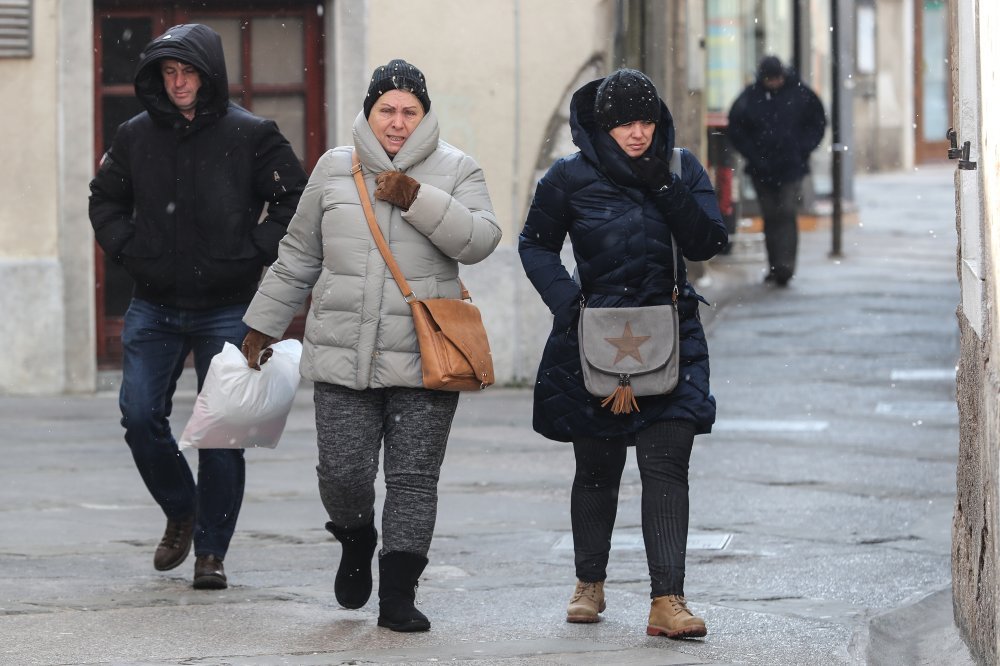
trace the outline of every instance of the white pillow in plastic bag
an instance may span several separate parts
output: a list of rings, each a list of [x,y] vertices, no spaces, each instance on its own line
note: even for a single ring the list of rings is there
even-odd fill
[[[257,371],[248,367],[246,359],[237,347],[227,342],[219,353],[213,357],[201,390],[197,397],[192,414],[180,438],[179,445],[183,448],[241,448],[260,447],[273,448],[277,445],[288,417],[300,379],[299,368],[302,346],[298,340],[290,339],[272,344],[273,354]]]

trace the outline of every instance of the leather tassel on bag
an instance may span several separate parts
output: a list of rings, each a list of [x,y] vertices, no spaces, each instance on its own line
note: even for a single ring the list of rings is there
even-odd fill
[[[615,390],[602,401],[600,406],[605,407],[611,402],[611,411],[615,414],[630,414],[633,410],[637,412],[640,411],[631,385],[629,375],[620,375],[619,379],[619,383]]]

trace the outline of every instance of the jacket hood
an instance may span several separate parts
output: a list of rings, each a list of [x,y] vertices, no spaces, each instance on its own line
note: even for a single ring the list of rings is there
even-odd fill
[[[784,77],[785,81],[781,89],[797,87],[801,82],[798,74],[795,69],[789,66],[783,68],[782,76]],[[765,75],[758,70],[754,82],[756,86],[764,87],[763,83]]]
[[[618,148],[616,152],[598,148],[609,145],[610,134],[599,128],[594,111],[597,90],[604,78],[587,83],[575,92],[570,103],[570,125],[573,142],[586,158],[612,175],[615,182],[621,182],[621,175],[631,173],[627,166],[628,156]],[[674,147],[675,131],[671,113],[661,97],[660,101],[661,113],[650,150],[668,160]],[[615,163],[608,163],[609,159]]]
[[[404,143],[402,147],[394,157],[390,157],[378,141],[363,111],[359,113],[354,122],[353,131],[354,145],[363,166],[370,171],[377,173],[388,170],[405,171],[425,159],[438,148],[440,134],[438,121],[433,110],[429,110]]]
[[[198,24],[183,24],[172,27],[148,44],[141,54],[134,79],[135,93],[151,116],[157,121],[173,124],[181,114],[167,96],[157,62],[163,59],[175,59],[192,65],[202,74],[196,110],[196,122],[200,116],[217,117],[224,114],[229,103],[227,74],[221,38],[215,31],[206,26]]]

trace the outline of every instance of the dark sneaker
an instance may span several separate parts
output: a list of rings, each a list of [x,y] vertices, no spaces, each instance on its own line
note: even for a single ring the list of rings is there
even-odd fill
[[[214,555],[201,555],[196,557],[193,584],[194,589],[220,590],[228,587],[227,580],[223,564],[223,560]]]
[[[764,285],[771,285],[779,287],[787,287],[792,276],[781,275],[773,273],[770,273],[764,277]]]
[[[191,548],[194,523],[194,515],[176,520],[168,519],[164,534],[154,554],[154,566],[156,570],[163,571],[170,570],[180,565],[187,557]]]

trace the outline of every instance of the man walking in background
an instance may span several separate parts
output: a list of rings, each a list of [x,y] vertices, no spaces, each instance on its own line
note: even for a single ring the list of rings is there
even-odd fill
[[[109,257],[123,265],[136,284],[122,330],[123,362],[120,402],[125,438],[145,485],[167,517],[166,529],[154,556],[154,568],[163,571],[178,567],[188,556],[193,539],[196,558],[193,586],[199,589],[222,589],[228,586],[223,564],[243,499],[245,470],[242,449],[200,449],[197,483],[172,434],[169,421],[175,387],[189,352],[193,353],[199,391],[211,360],[227,341],[239,347],[247,331],[242,319],[264,268],[273,261],[308,177],[276,123],[253,115],[230,101],[221,36],[202,24],[172,26],[143,50],[134,80],[135,91],[146,110],[121,125],[90,186],[90,217],[98,243]],[[259,221],[265,204],[269,204],[265,220]]]
[[[728,139],[746,161],[746,172],[752,179],[764,222],[764,232],[769,268],[764,282],[785,287],[795,272],[798,237],[797,212],[801,197],[801,182],[809,172],[809,157],[822,140],[826,125],[824,109],[817,95],[775,56],[766,56],[759,64],[756,81],[745,89],[736,100],[729,113]]]

